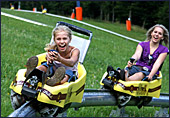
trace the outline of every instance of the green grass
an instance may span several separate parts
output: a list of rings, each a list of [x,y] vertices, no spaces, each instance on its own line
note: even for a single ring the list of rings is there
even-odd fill
[[[10,101],[10,91],[9,87],[16,74],[19,69],[24,68],[25,63],[26,65],[27,58],[44,52],[44,48],[45,44],[49,42],[51,38],[51,34],[52,28],[40,26],[7,17],[1,15],[1,117],[5,117],[13,112]],[[112,65],[116,68],[117,67],[123,68],[136,49],[137,43],[119,37],[87,26],[71,21],[45,15],[32,13],[24,13],[16,11],[1,9],[1,11],[19,16],[50,25],[55,27],[56,21],[62,21],[70,23],[92,31],[93,33],[93,38],[91,43],[83,65],[85,66],[87,73],[86,85],[85,88],[90,88],[99,89],[100,87],[99,82],[108,65]],[[132,31],[130,32],[126,31],[126,25],[124,24],[105,22],[98,21],[86,19],[83,19],[84,22],[90,23],[97,26],[134,38],[141,41],[145,39],[145,35],[146,31],[136,26],[132,26]],[[80,111],[74,111],[73,109],[69,109],[67,113],[67,117],[108,117],[112,109],[116,109],[116,106],[104,106],[102,107],[83,107],[78,110]],[[144,107],[140,109],[134,106],[135,107],[127,107],[126,110],[129,116],[136,117],[147,117],[154,116],[155,110],[160,109],[155,106],[154,111],[152,107]],[[161,92],[165,93],[169,93],[169,85],[166,83],[169,83],[169,55],[166,60],[162,69],[163,76],[162,87]]]
[[[86,22],[91,24],[94,25],[104,28],[105,28],[112,31],[128,36],[132,38],[136,38],[135,39],[143,41],[145,39],[145,35],[143,35],[147,32],[145,30],[140,28],[141,27],[136,26],[132,26],[132,31],[134,32],[130,32],[126,30],[126,25],[124,24],[116,23],[112,23],[104,21],[88,20],[90,19],[84,18],[83,17],[83,22]],[[3,9],[2,7],[1,11],[7,13],[8,13],[22,17],[34,20],[35,21],[50,25],[51,26],[55,26],[56,22],[58,21],[62,21],[70,23],[74,25],[81,26],[79,27],[88,28],[88,29],[90,28],[86,26],[78,23],[76,23],[73,21],[53,17],[40,14],[32,13],[23,12],[10,10],[8,9]],[[41,18],[38,17],[42,16],[41,17]]]

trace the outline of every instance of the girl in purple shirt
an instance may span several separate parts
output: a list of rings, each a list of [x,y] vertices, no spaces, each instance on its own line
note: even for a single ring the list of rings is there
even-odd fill
[[[158,24],[156,24],[156,25],[150,28],[147,32],[147,37],[146,41],[142,42],[139,43],[133,56],[131,57],[136,60],[132,63],[129,61],[128,60],[127,67],[131,69],[128,72],[126,69],[125,74],[125,80],[128,81],[139,81],[143,79],[144,77],[148,77],[148,79],[149,81],[153,79],[153,77],[157,74],[159,74],[159,72],[165,59],[169,52],[168,48],[162,45],[162,42],[164,42],[166,46],[168,44],[169,36],[168,30],[162,25]],[[135,63],[136,61],[136,65]]]

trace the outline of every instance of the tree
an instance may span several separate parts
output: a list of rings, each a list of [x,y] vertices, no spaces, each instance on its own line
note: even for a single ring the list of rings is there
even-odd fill
[[[83,1],[85,2],[81,2],[81,6],[83,9],[83,17],[92,18],[92,19],[99,18],[100,14],[100,7],[98,3],[93,1]]]
[[[156,23],[161,24],[162,24],[167,28],[169,29],[169,1],[165,1],[161,7],[160,6],[157,14],[158,17]]]
[[[117,1],[115,7],[114,6],[115,10],[115,16],[116,20],[120,22],[121,23],[125,23],[129,16],[129,12],[131,9],[131,2],[127,1]]]
[[[80,2],[82,9],[83,7],[83,17],[85,18],[98,19],[107,21],[125,23],[125,22],[129,17],[131,18],[131,22],[133,25],[137,25],[142,27],[145,28],[149,28],[155,24],[162,24],[168,28],[169,28],[169,1],[82,1]],[[31,10],[35,7],[36,7],[38,11],[42,11],[41,6],[42,4],[46,9],[47,7],[47,12],[49,13],[66,16],[70,16],[72,12],[72,9],[75,9],[76,5],[76,1],[21,1],[21,9],[30,10]],[[14,5],[17,10],[18,6],[18,2],[20,1],[2,1],[1,3],[1,7],[10,8],[10,2]]]

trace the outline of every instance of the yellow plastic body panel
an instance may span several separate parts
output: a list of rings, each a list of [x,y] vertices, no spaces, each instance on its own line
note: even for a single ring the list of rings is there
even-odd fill
[[[113,86],[113,90],[121,92],[134,96],[146,96],[155,97],[159,98],[160,94],[161,87],[162,78],[162,74],[160,71],[159,78],[161,78],[161,79],[157,79],[149,82],[147,81],[126,81],[118,80],[118,83]],[[106,77],[107,73],[108,72],[105,72],[100,82],[100,85],[105,85],[102,82],[105,77]]]
[[[52,104],[57,106],[64,107],[64,105],[69,103],[72,102],[76,102],[81,103],[82,101],[82,99],[84,91],[85,84],[86,78],[86,71],[83,65],[79,64],[78,67],[79,78],[74,82],[70,82],[70,83],[67,82],[62,85],[60,85],[52,87],[45,84],[43,88],[44,89],[46,89],[43,92],[39,93],[37,100],[45,103]],[[59,99],[63,97],[62,96],[67,96],[63,98],[65,98],[66,99],[60,100]],[[51,95],[52,93],[53,97],[52,99]],[[50,91],[50,95],[49,93]],[[56,97],[58,98],[55,98]]]
[[[37,100],[42,102],[55,105],[60,107],[64,107],[64,105],[73,102],[77,102],[81,104],[84,91],[85,84],[86,78],[86,71],[83,65],[79,63],[78,66],[78,78],[76,81],[68,83],[69,82],[64,83],[64,84],[52,87],[45,84],[43,88],[42,89],[42,84],[40,81],[38,84],[37,90],[41,90],[41,93],[40,91],[37,97]],[[17,72],[16,77],[12,83],[11,82],[10,88],[14,90],[16,93],[21,94],[22,87],[23,83],[26,78],[25,77],[26,69],[21,69]],[[46,53],[42,53],[44,54],[37,55],[37,56],[39,60],[38,62],[38,66],[42,63],[40,62],[46,61],[45,57]]]
[[[42,62],[46,62],[48,60],[45,59],[46,55],[46,53],[43,53],[35,56],[39,57],[38,58],[38,65],[37,66],[41,65]]]
[[[12,90],[19,94],[21,94],[22,86],[24,82],[25,78],[26,80],[25,75],[26,69],[20,69],[17,73],[15,78],[12,82],[10,86],[10,89],[14,89]]]

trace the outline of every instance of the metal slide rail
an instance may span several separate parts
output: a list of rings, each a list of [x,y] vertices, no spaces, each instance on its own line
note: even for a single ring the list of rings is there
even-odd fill
[[[102,89],[85,89],[83,96],[82,103],[71,103],[73,104],[69,107],[79,108],[80,107],[97,106],[116,106],[117,104],[116,98],[115,97],[110,90]],[[161,93],[159,98],[157,98],[153,97],[151,101],[152,102],[150,102],[146,105],[144,106],[150,106],[165,107],[169,107],[169,94],[163,93]],[[128,106],[136,106],[139,101],[134,97],[135,98],[131,97],[133,98],[125,105]]]
[[[70,107],[70,108],[74,108],[77,109],[81,107],[99,106],[117,106],[117,102],[115,97],[110,90],[102,89],[85,89],[82,100],[82,103],[72,103]],[[151,101],[146,105],[143,106],[148,106],[152,107],[155,106],[160,107],[160,111],[156,111],[155,116],[156,117],[169,117],[168,111],[169,105],[169,94],[163,93],[162,92],[159,98],[155,98],[153,97]],[[30,112],[32,116],[37,116],[35,112],[36,112],[34,108],[29,107],[29,104],[31,104],[31,101],[30,101],[26,103],[9,115],[8,117],[18,117],[20,113],[23,109],[29,110],[29,114]],[[121,117],[119,116],[126,117],[129,115],[125,114],[125,112],[124,107],[115,111],[116,110],[112,110],[110,117],[114,116]],[[133,98],[127,103],[127,106],[137,106],[135,105],[139,102],[137,99]],[[63,115],[66,117],[67,115],[67,113],[65,112],[58,115],[64,116]],[[22,117],[29,115],[27,114],[22,114]],[[29,108],[29,109],[27,108],[28,106]]]
[[[117,106],[118,104],[116,98],[110,90],[102,89],[85,89],[83,96],[82,103],[72,103],[70,107],[76,108],[74,109],[77,110],[81,107],[99,106]],[[165,93],[161,93],[159,98],[157,98],[153,97],[151,101],[143,106],[153,107],[160,107],[160,109],[159,111],[155,111],[155,113],[154,117],[169,117],[168,111],[169,107],[169,94]],[[123,108],[117,108],[117,110],[112,110],[109,116],[110,117],[128,117],[129,115],[125,113],[125,107],[121,107]],[[128,106],[138,106],[136,105],[140,102],[139,101],[138,97],[132,97],[130,101],[125,105]],[[66,114],[65,112],[64,114]]]

